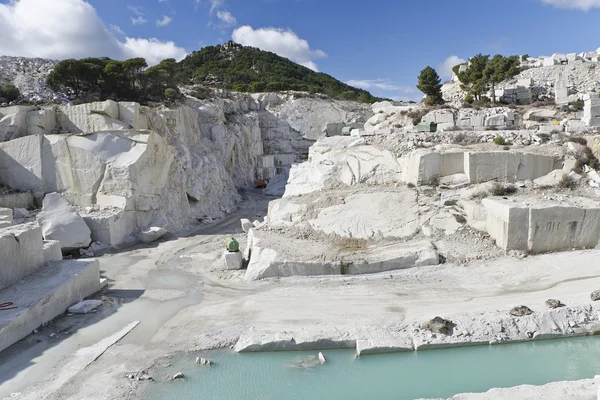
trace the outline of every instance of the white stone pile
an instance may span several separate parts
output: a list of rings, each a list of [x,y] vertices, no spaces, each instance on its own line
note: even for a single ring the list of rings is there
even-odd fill
[[[64,94],[56,93],[46,86],[46,77],[54,68],[58,61],[38,58],[13,57],[7,56],[0,56],[0,86],[7,84],[13,84],[18,87],[24,100],[31,103],[48,103],[52,102],[67,103],[68,99]]]

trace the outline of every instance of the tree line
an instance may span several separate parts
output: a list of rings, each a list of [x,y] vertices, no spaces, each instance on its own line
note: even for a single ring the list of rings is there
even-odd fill
[[[91,94],[99,94],[102,100],[109,99],[131,101],[156,101],[173,100],[179,97],[180,93],[175,78],[177,64],[175,59],[166,59],[157,65],[149,68],[145,58],[134,58],[124,61],[120,61],[103,58],[87,58],[79,60],[70,59],[59,62],[45,80],[52,90],[73,94],[77,98]]]
[[[519,74],[520,70],[520,56],[514,56],[505,57],[498,54],[490,59],[490,55],[478,54],[471,58],[468,63],[454,66],[453,71],[458,78],[461,88],[468,93],[465,102],[469,103],[478,102],[489,102],[490,100],[484,95],[491,90],[492,98],[492,102],[496,103],[495,89],[498,84]],[[442,86],[440,77],[432,67],[429,66],[422,70],[418,78],[418,83],[417,88],[426,95],[425,103],[429,105],[443,104],[441,89]],[[466,68],[461,68],[465,64]]]
[[[324,94],[332,98],[369,103],[384,100],[371,95],[368,91],[350,86],[326,74],[316,72],[275,54],[250,47],[241,46],[231,42],[226,45],[208,46],[199,51],[194,52],[180,62],[173,59],[167,59],[155,66],[149,68],[144,58],[135,58],[124,61],[119,61],[103,58],[70,59],[59,62],[47,78],[47,83],[53,90],[71,94],[78,98],[91,93],[98,94],[103,99],[138,101],[157,101],[172,100],[181,96],[177,85],[198,85],[244,92],[275,92],[292,90]]]

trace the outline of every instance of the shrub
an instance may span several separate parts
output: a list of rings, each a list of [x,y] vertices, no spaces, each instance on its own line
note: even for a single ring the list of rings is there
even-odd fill
[[[513,194],[517,191],[517,187],[516,186],[511,184],[505,185],[501,184],[497,182],[494,182],[490,191],[491,194],[495,196],[506,196],[512,194]]]
[[[210,89],[204,87],[198,86],[197,85],[190,93],[192,96],[200,100],[211,98],[212,92]]]
[[[11,84],[6,84],[8,85],[4,85],[0,91],[0,97],[2,97],[6,98],[9,102],[12,101],[16,100],[20,96],[20,92],[18,88],[15,86]]]
[[[465,97],[464,102],[469,104],[473,104],[474,100],[473,96],[470,94],[469,94]]]
[[[177,99],[180,95],[179,91],[177,89],[171,88],[166,88],[164,91],[164,97],[169,100],[173,100]]]
[[[571,109],[574,111],[581,111],[584,109],[584,105],[585,105],[584,101],[580,99],[570,103]]]
[[[502,146],[506,144],[506,142],[504,138],[500,136],[497,136],[494,140],[494,144]]]
[[[577,182],[570,176],[566,174],[564,175],[563,175],[561,179],[557,185],[557,188],[561,189],[565,189],[574,190],[577,186]]]
[[[567,142],[571,142],[579,144],[585,146],[587,146],[587,140],[583,137],[569,137],[567,140]]]
[[[429,112],[429,110],[424,108],[420,108],[409,112],[407,116],[412,119],[413,126],[414,125],[418,125],[421,121],[424,116]]]

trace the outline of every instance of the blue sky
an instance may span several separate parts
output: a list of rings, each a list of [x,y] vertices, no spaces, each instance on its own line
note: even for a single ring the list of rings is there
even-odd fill
[[[600,0],[505,0],[501,1],[475,0],[382,0],[369,2],[348,0],[87,0],[0,0],[0,25],[11,24],[21,35],[15,34],[15,45],[0,44],[0,54],[62,58],[89,55],[115,57],[145,56],[153,63],[165,57],[180,57],[203,46],[222,43],[233,38],[240,42],[273,51],[312,68],[368,89],[375,95],[397,98],[417,99],[421,96],[415,87],[416,77],[423,67],[430,65],[444,73],[451,65],[441,66],[450,56],[452,60],[465,59],[477,53],[548,55],[555,53],[594,51],[599,47]],[[26,35],[36,39],[36,43],[18,43]],[[66,21],[71,15],[75,21]]]

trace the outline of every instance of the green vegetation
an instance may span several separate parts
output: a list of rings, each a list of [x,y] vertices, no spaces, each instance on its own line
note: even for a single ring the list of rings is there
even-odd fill
[[[142,101],[155,101],[174,100],[180,96],[174,77],[177,63],[174,59],[167,59],[148,69],[146,61],[142,58],[135,58],[124,61],[118,61],[102,58],[87,58],[79,60],[70,59],[61,61],[47,77],[47,83],[53,90],[71,93],[78,97],[90,94],[99,94],[102,99]]]
[[[7,84],[3,86],[2,87],[0,91],[0,97],[6,98],[9,102],[13,101],[19,98],[20,94],[20,93],[19,89],[15,86],[11,84]]]
[[[442,104],[443,102],[441,90],[441,80],[434,68],[428,66],[422,70],[418,78],[417,88],[427,96],[425,102],[426,105],[433,105]]]
[[[79,97],[91,94],[99,94],[101,99],[127,100],[144,102],[151,101],[173,101],[180,97],[178,85],[198,85],[244,92],[283,91],[290,90],[305,91],[311,93],[321,93],[333,98],[369,103],[384,100],[373,96],[368,92],[345,84],[324,73],[318,73],[275,54],[250,47],[246,47],[230,42],[225,45],[209,46],[191,54],[179,63],[172,59],[163,60],[160,64],[149,68],[144,58],[136,58],[124,61],[117,61],[104,58],[89,58],[78,60],[72,59],[61,61],[47,78],[48,85],[54,90],[72,94]],[[206,98],[208,94],[206,88],[195,88],[194,92]]]
[[[505,139],[501,136],[497,136],[494,140],[494,144],[499,145],[505,145],[506,143]]]
[[[312,93],[322,93],[332,98],[356,101],[367,103],[383,100],[372,96],[369,92],[347,85],[324,73],[319,73],[270,52],[263,51],[256,48],[242,46],[229,41],[226,45],[208,46],[189,55],[177,65],[176,79],[178,83],[187,84],[198,84],[244,92],[283,91],[289,90],[304,91]]]
[[[456,74],[461,84],[461,88],[469,93],[475,101],[482,101],[485,93],[491,89],[494,103],[496,102],[495,93],[495,86],[504,80],[511,78],[519,73],[520,62],[518,56],[505,57],[501,55],[495,55],[491,60],[489,55],[479,54],[470,59],[467,69],[462,72],[458,72],[460,66],[453,67],[453,70]]]

